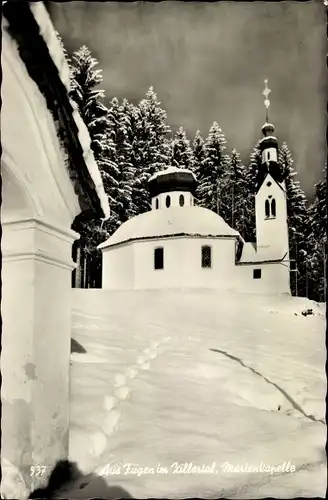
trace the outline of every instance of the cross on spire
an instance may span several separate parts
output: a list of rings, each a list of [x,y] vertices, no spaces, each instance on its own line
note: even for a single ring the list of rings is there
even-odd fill
[[[266,122],[268,122],[268,110],[270,106],[270,101],[268,98],[268,97],[271,92],[271,91],[268,87],[268,80],[266,79],[264,80],[265,86],[265,88],[262,94],[265,98],[264,104],[266,108]]]

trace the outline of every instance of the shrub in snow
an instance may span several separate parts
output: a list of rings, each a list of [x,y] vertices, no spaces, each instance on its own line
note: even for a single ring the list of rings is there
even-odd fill
[[[307,310],[303,310],[301,314],[304,316],[311,315],[315,314],[313,313],[313,309],[305,309]]]

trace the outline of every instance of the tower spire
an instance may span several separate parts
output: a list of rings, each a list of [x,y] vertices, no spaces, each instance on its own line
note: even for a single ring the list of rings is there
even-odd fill
[[[264,90],[262,94],[265,98],[264,103],[266,110],[266,121],[268,124],[269,118],[269,113],[270,101],[268,98],[268,97],[271,92],[271,91],[268,87],[268,80],[266,79],[264,80],[265,86]]]

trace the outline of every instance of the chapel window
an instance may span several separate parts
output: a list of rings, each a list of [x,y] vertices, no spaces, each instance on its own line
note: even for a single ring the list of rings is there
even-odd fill
[[[185,198],[184,200],[184,195],[181,194],[179,197],[179,204],[181,207],[184,206]]]
[[[164,251],[163,247],[159,247],[154,249],[154,269],[157,270],[164,269]]]
[[[206,245],[207,246],[202,246],[201,252],[202,262],[202,268],[211,268],[212,266],[212,249],[210,246]]]
[[[276,217],[276,201],[277,200],[273,199],[271,201],[271,213],[272,217]]]
[[[253,272],[253,279],[261,279],[261,269],[254,269]]]
[[[270,204],[268,198],[265,202],[265,214],[266,218],[269,218],[270,216]]]
[[[169,208],[171,204],[171,198],[168,194],[168,196],[166,196],[166,207]]]
[[[157,197],[156,199],[156,203],[155,201],[156,209],[160,208],[159,207],[159,201]]]

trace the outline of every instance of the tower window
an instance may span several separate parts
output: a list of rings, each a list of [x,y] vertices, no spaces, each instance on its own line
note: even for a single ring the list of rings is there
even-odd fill
[[[265,203],[265,215],[268,219],[270,216],[270,207],[269,200],[266,200]]]
[[[202,268],[211,268],[212,266],[212,250],[210,246],[202,246]]]
[[[261,279],[261,269],[254,269],[253,272],[253,279]]]
[[[267,181],[267,185],[269,188],[272,184],[270,180],[268,183]]]
[[[185,203],[184,196],[181,194],[179,197],[179,204],[181,207],[184,206],[184,201]]]
[[[275,199],[272,199],[271,202],[271,211],[272,217],[276,217],[276,203]]]
[[[156,199],[156,203],[155,201],[156,209],[160,208],[159,207],[159,201],[157,197]]]
[[[154,268],[155,270],[164,269],[164,251],[163,247],[159,247],[154,249]]]
[[[171,203],[171,199],[169,195],[166,197],[166,206],[167,208],[170,207]]]
[[[268,152],[267,155],[267,159],[270,160],[270,152]]]

